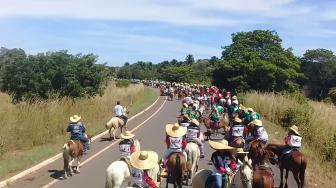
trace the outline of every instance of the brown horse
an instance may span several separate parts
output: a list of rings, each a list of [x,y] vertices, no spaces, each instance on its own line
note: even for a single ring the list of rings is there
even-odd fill
[[[207,129],[207,134],[206,132],[207,138],[208,141],[213,131],[216,135],[218,131],[218,130],[223,128],[224,130],[224,134],[227,134],[229,131],[230,130],[228,118],[226,117],[220,117],[219,122],[217,126],[212,126],[212,121],[209,117],[202,115],[199,118],[200,122],[204,122],[203,123]]]
[[[63,147],[63,151],[64,169],[64,176],[65,180],[68,176],[72,176],[73,169],[72,168],[72,164],[75,159],[77,160],[77,165],[74,172],[79,173],[80,173],[79,169],[80,165],[80,158],[82,157],[84,149],[84,146],[81,141],[77,140],[69,140]]]
[[[186,184],[188,184],[188,173],[190,169],[190,165],[187,165],[187,162],[183,154],[181,153],[174,153],[170,155],[167,162],[168,174],[166,185],[166,188],[168,188],[168,184],[171,183],[174,185],[174,188],[179,187],[177,188],[182,188],[183,180],[186,180]]]
[[[266,150],[264,145],[261,141],[255,140],[250,143],[249,152],[248,157],[252,159],[253,174],[252,183],[252,187],[261,188],[274,188],[275,186],[273,174],[272,170],[269,164],[270,162],[274,163],[274,155]]]
[[[287,155],[289,156],[287,157],[281,157],[283,158],[279,161],[280,177],[281,181],[280,182],[280,186],[278,187],[282,188],[283,186],[283,171],[285,168],[286,172],[285,181],[285,187],[287,188],[288,187],[287,183],[288,175],[289,171],[292,171],[295,180],[297,184],[298,188],[303,188],[304,186],[305,171],[307,164],[307,162],[303,154],[299,151],[293,151]],[[286,147],[285,145],[273,144],[269,144],[266,148],[267,150],[273,152],[276,156],[277,154],[278,158],[282,156],[282,150]]]

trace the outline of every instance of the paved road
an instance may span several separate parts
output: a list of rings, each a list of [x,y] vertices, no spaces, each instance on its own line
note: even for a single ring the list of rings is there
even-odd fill
[[[8,187],[25,188],[50,187],[58,187],[62,188],[67,187],[72,187],[95,188],[104,187],[105,183],[105,170],[110,163],[119,159],[119,153],[117,147],[117,141],[113,142],[103,139],[109,136],[105,134],[102,138],[97,140],[93,143],[89,154],[84,157],[82,161],[84,162],[81,168],[81,173],[78,175],[76,174],[72,177],[66,180],[62,180],[63,170],[63,161],[60,159],[49,165],[17,181]],[[164,97],[160,97],[156,104],[146,112],[139,116],[133,119],[129,123],[129,129],[133,129],[140,125],[134,132],[137,138],[141,138],[141,149],[154,150],[162,155],[165,149],[164,139],[165,137],[165,131],[164,126],[168,123],[176,122],[176,119],[180,105],[180,101],[166,101]],[[207,168],[211,168],[208,164],[209,158],[213,150],[206,143],[206,153],[208,154],[205,159],[202,159],[200,165],[200,169]],[[278,180],[279,173],[277,169],[274,169],[276,180],[276,185],[278,185],[279,179]],[[295,185],[292,177],[290,176],[289,187],[295,187]],[[236,187],[241,187],[238,181],[236,181]],[[235,180],[239,180],[238,176]]]

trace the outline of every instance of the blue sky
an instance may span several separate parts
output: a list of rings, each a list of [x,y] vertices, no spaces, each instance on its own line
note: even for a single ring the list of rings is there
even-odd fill
[[[231,34],[240,31],[250,31],[256,29],[276,30],[283,40],[283,46],[287,48],[292,47],[295,54],[301,56],[307,49],[324,48],[336,51],[336,1],[330,0],[233,0],[101,0],[0,0],[0,46],[11,48],[22,48],[31,55],[40,52],[68,49],[71,53],[93,53],[99,56],[99,62],[106,62],[114,66],[121,65],[125,62],[150,61],[156,63],[166,60],[176,59],[183,60],[187,54],[193,54],[196,59],[208,58],[221,55],[221,47],[231,44]]]

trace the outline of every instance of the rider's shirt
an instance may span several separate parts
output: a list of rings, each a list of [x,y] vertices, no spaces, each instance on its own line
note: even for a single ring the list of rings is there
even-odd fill
[[[78,139],[78,138],[83,136],[85,132],[85,125],[83,123],[79,122],[77,123],[71,123],[68,125],[67,132],[70,132],[71,134],[71,139]]]
[[[232,133],[231,131],[231,136],[236,137],[243,137],[244,133],[244,131],[245,127],[243,125],[239,124],[237,125],[233,125],[231,129]]]
[[[187,127],[187,136],[186,134],[187,139],[191,139],[198,138],[200,134],[200,127],[195,125],[191,125]]]
[[[131,169],[131,185],[135,185],[134,184],[141,187],[147,187],[146,181],[144,179],[144,171],[133,167]]]
[[[126,139],[122,140],[119,144],[119,151],[122,157],[129,157],[131,154],[132,153],[134,152],[134,145],[132,141],[128,139]]]
[[[302,137],[300,136],[294,135],[290,135],[286,137],[286,143],[288,146],[295,147],[301,147],[301,143]]]
[[[237,164],[235,158],[229,152],[221,153],[218,151],[217,151],[213,153],[211,157],[211,160],[215,168],[215,172],[221,174],[232,172],[236,171],[237,167]]]
[[[265,128],[262,126],[256,126],[255,129],[254,134],[254,138],[258,140],[266,141],[267,143],[268,139],[268,135]]]
[[[186,141],[185,137],[172,137],[167,135],[166,142],[168,149],[179,150],[181,150],[185,148],[186,146]]]
[[[117,105],[114,107],[114,111],[116,115],[117,116],[122,116],[123,114],[123,107],[121,105]]]

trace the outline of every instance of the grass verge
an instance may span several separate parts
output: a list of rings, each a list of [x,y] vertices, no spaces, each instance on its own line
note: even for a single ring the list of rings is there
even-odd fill
[[[336,138],[335,126],[332,114],[336,113],[335,107],[326,104],[309,101],[299,96],[289,96],[279,95],[272,93],[263,93],[254,92],[243,95],[243,101],[245,106],[251,107],[262,114],[264,124],[270,136],[272,142],[282,143],[288,131],[282,126],[289,126],[293,124],[298,125],[303,135],[303,142],[302,151],[308,159],[306,178],[308,187],[335,187],[336,183],[336,173],[335,168],[336,164],[335,157],[336,152],[335,148]]]
[[[158,91],[150,88],[145,88],[141,85],[132,85],[126,88],[118,88],[113,84],[106,89],[105,95],[89,99],[82,99],[75,101],[71,101],[67,99],[63,99],[58,101],[51,101],[44,103],[29,105],[28,104],[12,105],[8,96],[1,94],[0,99],[2,105],[0,108],[0,122],[4,124],[0,128],[1,133],[0,142],[2,149],[0,159],[0,179],[3,180],[13,175],[18,172],[33,166],[55,154],[61,152],[61,147],[69,137],[65,130],[67,126],[69,117],[73,114],[78,114],[82,116],[82,120],[86,125],[88,133],[94,135],[105,131],[105,124],[113,115],[112,109],[118,99],[124,105],[128,105],[130,113],[129,117],[133,116],[154,102],[159,95]],[[15,118],[15,116],[21,116],[21,124]],[[53,134],[52,138],[47,138],[49,134]],[[4,113],[7,113],[7,118],[3,118]],[[24,130],[30,134],[22,134]],[[35,141],[40,139],[40,143]],[[48,127],[44,127],[47,123]]]

